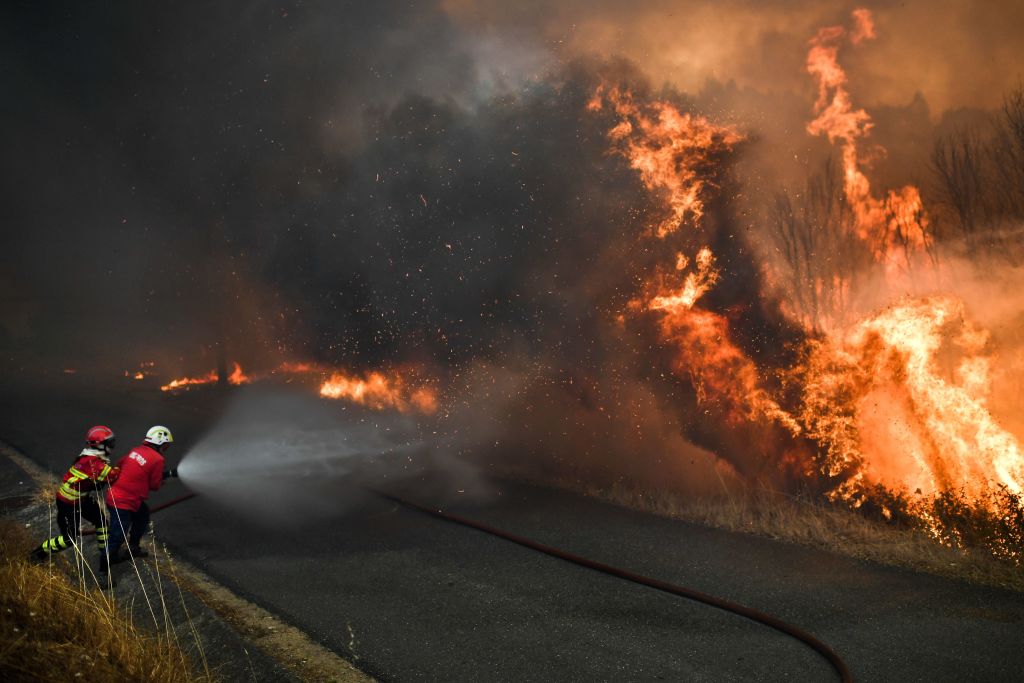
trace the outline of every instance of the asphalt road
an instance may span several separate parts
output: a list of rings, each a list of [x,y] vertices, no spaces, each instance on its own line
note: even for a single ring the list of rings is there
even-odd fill
[[[801,643],[737,616],[576,567],[476,531],[446,523],[364,493],[342,477],[325,489],[324,481],[290,484],[286,503],[274,502],[277,525],[256,524],[249,512],[200,497],[161,513],[155,519],[158,536],[177,552],[231,588],[281,616],[383,680],[490,681],[622,681],[835,680],[828,663]],[[566,493],[506,482],[487,482],[473,495],[457,493],[462,483],[427,472],[384,482],[426,502],[443,500],[447,509],[573,552],[760,609],[810,631],[840,652],[858,681],[1019,681],[1024,671],[1024,596],[874,565],[810,549],[644,515]],[[88,424],[105,421],[119,432],[122,451],[153,422],[168,423],[182,446],[200,436],[219,414],[225,397],[211,390],[173,398],[139,385],[126,390],[94,392],[84,383],[70,380],[55,388],[6,386],[0,392],[0,437],[54,471],[66,466]],[[182,494],[181,482],[171,482],[152,502]],[[327,495],[337,503],[330,515],[319,504]],[[251,508],[265,514],[266,500],[255,496]]]

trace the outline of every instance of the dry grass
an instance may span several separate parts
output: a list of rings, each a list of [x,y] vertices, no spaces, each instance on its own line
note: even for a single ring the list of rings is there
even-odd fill
[[[50,508],[54,506],[55,497],[54,493],[60,487],[60,480],[51,474],[47,473],[45,477],[35,480],[36,485],[31,494],[33,501],[37,504],[42,504]]]
[[[85,587],[88,582],[65,571],[63,561],[47,566],[32,565],[24,560],[34,543],[17,524],[0,520],[0,678],[6,681],[67,681],[76,679],[99,681],[145,681],[172,683],[209,680],[207,676],[194,677],[191,664],[172,638],[140,630],[112,597],[95,587]]]
[[[762,490],[737,496],[703,499],[671,492],[652,492],[620,486],[607,489],[589,489],[581,492],[625,507],[732,531],[756,534],[788,542],[817,547],[854,557],[976,583],[1024,592],[1024,569],[1013,562],[1001,561],[983,550],[972,551],[946,547],[919,530],[901,527],[870,519],[852,510],[822,502],[811,502],[775,492]]]

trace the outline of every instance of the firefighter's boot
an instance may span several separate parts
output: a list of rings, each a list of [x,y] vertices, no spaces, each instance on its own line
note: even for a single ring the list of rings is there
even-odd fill
[[[41,564],[45,563],[49,556],[49,553],[44,550],[42,546],[38,546],[29,554],[28,559],[29,562],[35,564]]]

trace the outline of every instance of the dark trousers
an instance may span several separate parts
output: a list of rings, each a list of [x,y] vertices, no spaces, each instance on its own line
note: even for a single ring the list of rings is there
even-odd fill
[[[136,511],[112,507],[108,507],[109,521],[109,534],[105,556],[101,565],[105,565],[108,558],[110,562],[116,562],[120,548],[126,537],[130,547],[138,546],[148,527],[150,515],[148,505],[144,501]]]
[[[90,496],[85,496],[76,503],[68,503],[58,498],[56,502],[57,522],[60,534],[43,542],[37,551],[46,554],[60,552],[75,543],[80,544],[80,528],[81,520],[85,519],[96,527],[97,542],[101,548],[107,543],[107,530],[103,514],[97,502]]]

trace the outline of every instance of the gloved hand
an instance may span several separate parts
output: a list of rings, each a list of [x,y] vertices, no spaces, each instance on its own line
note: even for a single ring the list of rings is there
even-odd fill
[[[173,467],[167,469],[163,471],[163,479],[165,480],[169,478],[177,478],[178,476],[177,467]]]

